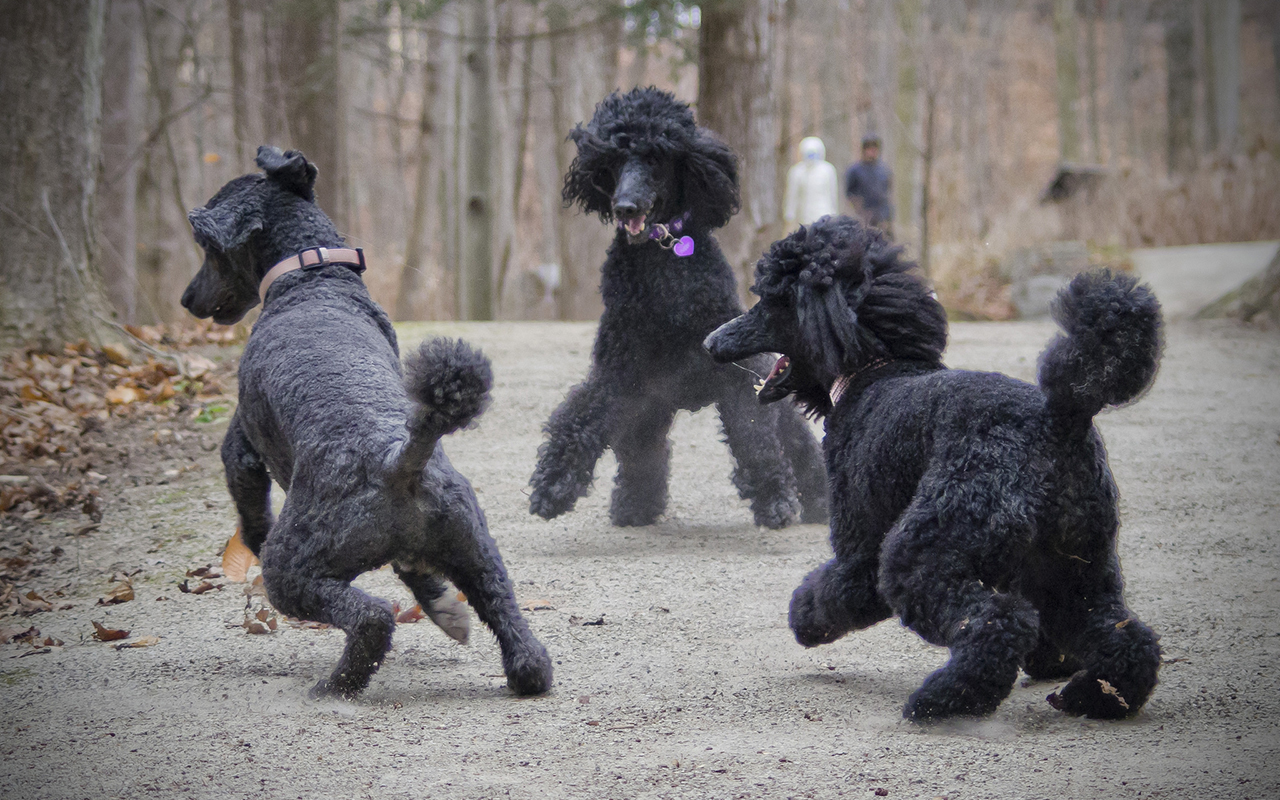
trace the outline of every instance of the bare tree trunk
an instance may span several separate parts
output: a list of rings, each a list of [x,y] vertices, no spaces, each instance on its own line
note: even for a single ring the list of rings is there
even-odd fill
[[[930,244],[931,181],[935,154],[935,119],[937,87],[934,83],[936,76],[931,76],[930,85],[925,88],[925,103],[923,127],[924,141],[922,151],[922,177],[920,215],[920,236],[921,240],[919,264],[926,278],[930,276]]]
[[[227,0],[229,40],[229,54],[231,78],[231,97],[233,132],[237,165],[243,168],[249,163],[250,157],[257,147],[252,143],[249,131],[247,87],[248,83],[246,59],[247,53],[245,8],[242,0]]]
[[[916,138],[919,98],[918,83],[919,31],[921,23],[921,0],[897,0],[897,21],[901,43],[895,50],[896,72],[895,114],[893,135],[894,145],[894,190],[896,210],[899,220],[895,231],[901,240],[903,232],[914,226],[913,214],[915,195],[915,170],[919,157],[919,145]]]
[[[137,149],[142,145],[141,122],[143,114],[138,77],[142,64],[138,32],[140,26],[139,7],[131,2],[108,3],[105,23],[101,147],[102,153],[101,174],[96,204],[98,241],[101,247],[101,262],[103,278],[111,304],[123,322],[137,323],[137,194],[138,184]]]
[[[780,16],[775,61],[778,65],[779,80],[775,84],[778,106],[779,135],[775,158],[775,186],[785,186],[787,172],[796,152],[796,143],[792,134],[791,123],[793,108],[792,88],[795,62],[794,43],[794,25],[797,14],[797,0],[783,0],[783,6]],[[834,157],[828,144],[827,159],[836,164],[839,171],[843,163]]]
[[[720,134],[740,157],[739,173],[742,191],[742,212],[730,222],[718,238],[727,258],[741,278],[741,287],[749,285],[751,268],[759,254],[778,233],[780,218],[775,165],[778,126],[771,71],[779,8],[778,0],[743,0],[739,2],[722,2],[703,6],[699,39],[699,61],[698,114],[701,124]]]
[[[1167,132],[1168,168],[1171,173],[1182,172],[1194,167],[1194,90],[1195,70],[1192,56],[1194,41],[1190,4],[1172,3],[1166,7],[1165,32],[1165,48],[1167,71]]]
[[[1206,4],[1206,65],[1211,68],[1206,77],[1205,93],[1209,127],[1215,134],[1208,147],[1225,153],[1233,152],[1237,144],[1239,121],[1241,81],[1241,0],[1217,0]]]
[[[345,105],[340,77],[341,25],[339,0],[276,0],[272,6],[268,26],[275,44],[268,49],[278,81],[283,120],[291,147],[301,150],[321,170],[315,188],[318,203],[341,231],[349,230],[345,144]]]
[[[10,117],[0,129],[0,185],[5,186],[5,212],[0,214],[0,234],[6,245],[6,257],[0,260],[0,347],[31,344],[47,349],[82,338],[100,339],[104,327],[97,317],[107,310],[96,262],[94,207],[98,169],[105,4],[100,0],[71,0],[56,4],[0,0],[0,105]]]
[[[466,149],[464,191],[465,204],[462,243],[461,271],[458,283],[458,306],[460,319],[488,320],[493,318],[493,287],[494,189],[492,178],[496,130],[493,125],[494,15],[493,0],[471,0],[466,28],[465,51],[462,68],[462,93],[466,100],[465,127]]]
[[[1057,105],[1058,109],[1060,158],[1064,161],[1075,162],[1080,160],[1080,145],[1076,109],[1079,90],[1075,4],[1074,0],[1054,0],[1054,27],[1057,74]]]
[[[404,263],[394,313],[396,320],[415,319],[418,297],[423,285],[422,275],[425,238],[431,203],[431,177],[438,168],[431,156],[435,132],[432,120],[439,83],[438,45],[429,39],[425,43],[427,53],[423,71],[422,104],[416,150],[417,170],[409,233],[407,237]]]
[[[1090,140],[1093,162],[1103,163],[1099,114],[1098,46],[1096,29],[1099,21],[1101,0],[1094,0],[1083,21],[1086,27],[1086,66],[1088,85],[1088,107]]]

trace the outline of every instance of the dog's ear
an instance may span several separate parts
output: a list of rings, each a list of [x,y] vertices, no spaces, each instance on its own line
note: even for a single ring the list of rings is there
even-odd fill
[[[236,202],[225,202],[211,207],[200,207],[189,212],[188,219],[192,226],[195,240],[202,247],[215,249],[225,253],[243,246],[253,234],[264,227],[262,216],[259,208]]]
[[[295,194],[310,202],[314,202],[314,184],[318,174],[318,168],[307,160],[301,152],[296,150],[282,151],[278,147],[263,145],[257,151],[256,162],[265,172],[268,179],[282,188]]]
[[[576,203],[586,214],[597,214],[608,223],[612,218],[612,197],[618,179],[611,168],[610,157],[616,154],[610,142],[604,140],[579,123],[570,133],[568,137],[577,146],[577,153],[564,179],[562,198],[566,208]]]
[[[681,172],[684,181],[683,200],[694,216],[699,226],[714,229],[724,226],[740,207],[737,158],[731,148],[706,129],[698,128],[685,159],[685,167]]]
[[[797,286],[796,305],[798,327],[806,350],[828,378],[832,379],[847,371],[850,365],[858,362],[867,348],[868,342],[864,341],[865,333],[859,329],[857,316],[849,304],[840,282],[829,285],[808,285],[802,282]]]

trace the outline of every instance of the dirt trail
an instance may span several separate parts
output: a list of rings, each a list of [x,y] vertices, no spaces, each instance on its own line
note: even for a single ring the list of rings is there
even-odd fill
[[[108,475],[106,515],[99,531],[69,537],[85,521],[72,511],[35,521],[0,519],[0,541],[39,555],[61,546],[62,557],[22,587],[63,592],[52,611],[0,622],[33,625],[67,643],[43,653],[18,644],[0,646],[0,798],[264,797],[269,798],[676,798],[887,797],[910,798],[1280,798],[1280,641],[1277,549],[1280,545],[1280,339],[1227,324],[1173,325],[1162,372],[1149,396],[1100,420],[1123,497],[1122,554],[1131,606],[1163,635],[1166,661],[1156,693],[1139,718],[1118,724],[1068,718],[1044,702],[1057,683],[1021,684],[990,720],[923,729],[900,721],[900,706],[945,654],[891,621],[813,651],[796,646],[786,626],[787,599],[799,579],[830,552],[823,527],[758,530],[728,482],[729,460],[710,412],[679,416],[674,433],[671,506],[663,523],[642,529],[612,529],[605,515],[614,462],[600,462],[596,491],[568,516],[549,523],[528,515],[526,488],[543,422],[568,387],[584,375],[594,329],[588,323],[417,324],[401,330],[406,345],[427,334],[464,335],[494,358],[495,401],[478,428],[449,438],[446,450],[476,488],[535,630],[557,660],[556,688],[547,698],[515,699],[506,691],[493,638],[478,630],[470,647],[459,647],[427,623],[400,626],[388,661],[359,702],[307,702],[305,690],[332,667],[342,644],[340,632],[283,626],[271,635],[249,635],[241,626],[245,599],[238,584],[195,596],[177,590],[187,570],[213,562],[235,524],[216,453],[190,444],[219,439],[223,426],[188,423],[186,445],[138,445],[131,461]],[[955,324],[946,361],[956,367],[1000,370],[1028,380],[1052,326],[1038,323]],[[94,620],[161,640],[151,647],[118,650],[90,638]],[[96,607],[113,571],[137,571],[133,602]],[[386,570],[360,579],[364,587],[406,604],[409,595]],[[181,463],[188,471],[156,484]]]

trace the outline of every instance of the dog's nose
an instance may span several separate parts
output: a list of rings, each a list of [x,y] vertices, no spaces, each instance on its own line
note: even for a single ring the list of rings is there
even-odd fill
[[[184,291],[180,300],[180,304],[186,309],[190,310],[192,302],[194,301],[194,293],[192,287],[189,285]]]
[[[638,206],[633,202],[625,200],[614,204],[614,211],[616,216],[623,217],[628,217],[635,216],[638,211]]]

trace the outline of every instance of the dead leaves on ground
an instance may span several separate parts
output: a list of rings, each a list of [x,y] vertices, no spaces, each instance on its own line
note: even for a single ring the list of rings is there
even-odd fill
[[[222,570],[227,579],[232,582],[241,583],[246,582],[248,569],[260,563],[258,559],[243,541],[239,527],[228,541],[224,549],[222,557]]]

